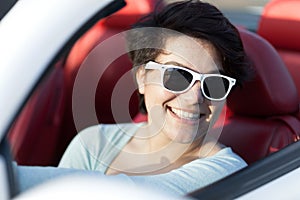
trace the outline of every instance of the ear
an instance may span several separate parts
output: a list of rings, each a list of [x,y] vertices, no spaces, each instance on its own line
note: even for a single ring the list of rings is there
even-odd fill
[[[137,69],[136,74],[136,79],[139,93],[142,94],[144,94],[145,78],[145,73],[146,73],[144,68],[145,67],[141,66]]]

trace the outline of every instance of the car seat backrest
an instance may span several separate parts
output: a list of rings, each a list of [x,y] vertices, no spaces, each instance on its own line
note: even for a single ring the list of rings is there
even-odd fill
[[[263,11],[259,24],[258,28],[257,33],[269,41],[276,49],[280,55],[289,71],[296,85],[298,92],[300,98],[300,38],[299,40],[300,32],[300,14],[299,10],[300,6],[300,1],[296,0],[273,0],[266,5]],[[300,113],[299,116],[300,119]]]
[[[300,3],[298,0],[274,0],[269,2],[265,7],[262,13],[257,32],[260,35],[269,41],[273,45],[277,48],[284,49],[288,49],[296,51],[300,51],[300,44],[299,35],[300,29],[299,25],[300,21],[299,7]]]
[[[253,80],[248,82],[242,89],[237,89],[230,97],[228,101],[228,106],[234,113],[258,117],[266,117],[276,115],[295,113],[298,109],[297,106],[298,98],[296,89],[293,81],[281,58],[273,47],[264,39],[257,35],[245,30],[239,29],[246,53],[250,60],[255,74]],[[242,99],[244,103],[239,103]]]
[[[230,114],[226,115],[225,124],[218,122],[215,130],[223,132],[219,138],[221,142],[231,147],[249,163],[252,163],[276,151],[297,140],[300,134],[300,122],[296,115],[299,111],[297,90],[291,77],[282,60],[276,50],[264,39],[258,35],[247,30],[239,29],[246,53],[250,60],[254,69],[255,77],[241,88],[236,88],[230,95],[227,100],[227,109]]]
[[[60,139],[61,123],[63,116],[65,103],[64,74],[63,64],[60,60],[51,72],[45,77],[26,103],[12,127],[8,135],[9,140],[14,158],[19,165],[54,165],[60,160],[56,154],[56,146]]]
[[[71,50],[67,58],[65,66],[66,74],[65,78],[67,87],[67,92],[66,109],[63,123],[62,138],[62,153],[71,140],[79,131],[88,126],[96,124],[95,122],[88,119],[85,120],[84,125],[79,127],[75,127],[72,108],[72,97],[74,89],[74,83],[80,69],[84,65],[90,64],[92,69],[89,73],[88,79],[98,78],[99,80],[95,94],[95,109],[98,120],[98,123],[115,123],[116,121],[111,109],[111,99],[115,85],[124,74],[132,69],[132,64],[129,60],[127,55],[124,54],[111,63],[107,64],[108,57],[102,57],[102,55],[98,55],[94,56],[92,52],[96,51],[97,46],[107,41],[113,36],[121,32],[129,29],[138,19],[154,10],[158,1],[160,0],[126,0],[127,5],[122,9],[94,25],[90,30],[77,41]],[[137,94],[133,93],[130,102],[130,113],[133,117],[138,111],[138,105]],[[135,87],[135,84],[132,78],[125,83],[124,88],[130,88]],[[118,122],[128,122],[132,120],[126,115],[118,117]],[[116,46],[120,49],[125,48],[125,41],[119,41],[111,46]],[[101,77],[94,77],[96,73],[92,70],[102,70],[104,71]],[[91,89],[88,84],[82,88],[82,94],[86,91]]]
[[[77,72],[84,60],[88,55],[97,45],[115,35],[130,28],[132,24],[138,20],[141,17],[151,12],[154,8],[157,1],[153,0],[142,0],[136,1],[132,0],[128,0],[126,6],[119,11],[98,23],[75,44],[70,53],[66,62],[66,66],[68,83],[69,88],[68,91],[71,92]],[[98,67],[106,67],[105,71],[100,80],[98,86],[95,96],[96,102],[96,109],[100,124],[101,123],[115,123],[111,110],[110,99],[113,88],[116,83],[123,74],[132,68],[132,65],[127,56],[128,55],[123,55],[107,67],[104,60],[101,63],[100,57],[97,62]],[[114,44],[120,46],[119,48],[125,48],[125,42],[123,40],[118,44]],[[137,112],[137,108],[132,108],[133,115]],[[71,98],[72,94],[69,94],[67,98]],[[124,121],[128,121],[128,119],[124,119]],[[133,98],[133,101],[137,102]],[[67,112],[71,114],[71,111]]]

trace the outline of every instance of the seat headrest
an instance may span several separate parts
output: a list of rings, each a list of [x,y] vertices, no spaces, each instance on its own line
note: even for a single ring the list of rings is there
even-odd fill
[[[148,14],[154,10],[157,0],[126,0],[126,6],[117,12],[110,16],[105,19],[104,24],[105,26],[117,28],[130,28],[130,26],[143,16],[147,14]]]
[[[300,41],[299,37],[300,33],[300,11],[299,13],[300,5],[300,0],[275,0],[266,5],[262,14],[257,31],[259,35],[260,35],[266,39],[277,48],[280,48],[293,50],[300,51]]]
[[[228,108],[232,111],[237,114],[252,116],[265,117],[273,115],[289,114],[297,112],[299,108],[298,101],[299,103],[297,90],[291,77],[279,55],[273,47],[264,39],[258,35],[245,30],[239,29],[246,53],[252,63],[255,73],[253,80],[246,83],[243,88],[235,88],[229,96],[227,102]]]

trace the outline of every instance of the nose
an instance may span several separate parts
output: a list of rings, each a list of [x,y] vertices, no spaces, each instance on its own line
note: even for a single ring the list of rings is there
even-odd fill
[[[182,94],[183,95],[185,100],[187,100],[193,104],[200,104],[204,102],[204,97],[201,90],[201,86],[200,81],[196,81],[194,84],[189,90]]]

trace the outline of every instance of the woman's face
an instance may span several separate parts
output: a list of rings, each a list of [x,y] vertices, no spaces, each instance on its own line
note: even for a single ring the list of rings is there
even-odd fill
[[[189,143],[194,142],[195,138],[199,138],[207,133],[208,128],[212,126],[211,122],[218,117],[218,114],[221,109],[224,102],[213,102],[206,99],[201,92],[200,87],[200,82],[196,81],[194,85],[187,91],[179,94],[175,94],[166,90],[160,83],[161,74],[158,69],[150,70],[145,69],[141,66],[137,73],[137,80],[139,87],[139,92],[144,94],[145,102],[148,114],[149,124],[153,131],[152,135],[162,137],[166,140],[175,141],[179,143]],[[208,42],[197,39],[193,39],[186,36],[180,36],[167,39],[164,51],[165,53],[161,54],[156,58],[155,62],[163,64],[170,64],[187,68],[199,73],[217,73],[221,68],[220,59],[215,48]]]

